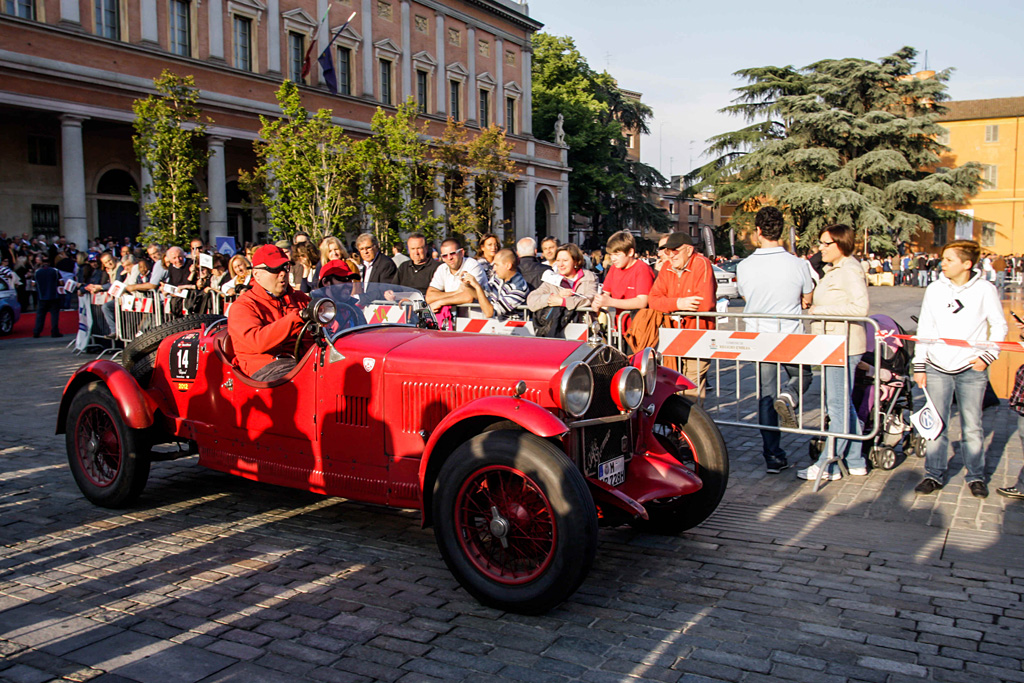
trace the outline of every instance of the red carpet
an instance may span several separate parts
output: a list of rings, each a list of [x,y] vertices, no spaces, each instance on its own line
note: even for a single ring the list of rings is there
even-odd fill
[[[31,337],[35,323],[36,316],[35,312],[23,313],[9,335],[0,336],[0,343],[4,340]],[[78,327],[78,311],[62,311],[60,315],[59,330],[70,342],[70,336],[77,335]],[[47,337],[50,333],[50,321],[46,320],[41,334]]]

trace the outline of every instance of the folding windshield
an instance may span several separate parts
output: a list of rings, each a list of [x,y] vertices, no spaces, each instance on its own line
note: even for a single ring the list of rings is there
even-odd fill
[[[337,310],[334,321],[324,327],[328,339],[332,342],[345,331],[357,328],[387,325],[406,325],[424,327],[436,325],[436,321],[421,292],[411,288],[381,283],[362,284],[358,281],[333,285],[315,290],[310,294],[313,300],[328,298],[334,302]]]

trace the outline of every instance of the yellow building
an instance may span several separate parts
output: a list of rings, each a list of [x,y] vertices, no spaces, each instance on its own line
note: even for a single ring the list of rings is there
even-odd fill
[[[969,203],[959,208],[963,216],[955,225],[935,225],[934,244],[939,246],[953,239],[973,239],[978,241],[986,251],[1003,254],[1024,252],[1024,152],[1020,147],[1024,114],[1024,97],[956,101],[944,103],[949,111],[938,120],[946,132],[938,140],[951,149],[943,157],[943,164],[959,166],[972,161],[983,165],[986,184]]]

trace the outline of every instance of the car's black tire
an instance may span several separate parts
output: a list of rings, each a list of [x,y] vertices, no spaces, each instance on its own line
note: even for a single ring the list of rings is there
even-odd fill
[[[167,322],[140,335],[127,344],[122,354],[121,359],[123,366],[138,379],[152,369],[155,358],[155,354],[162,340],[171,335],[199,328],[205,325],[208,326],[217,321],[223,319],[224,315],[210,314],[195,314]],[[135,365],[148,356],[154,356],[150,359],[147,372],[138,372],[134,370]]]
[[[704,484],[697,493],[666,500],[655,500],[645,504],[649,520],[636,519],[631,523],[636,529],[662,534],[676,534],[699,525],[716,510],[727,488],[729,475],[728,450],[720,432],[708,414],[689,399],[676,395],[667,398],[656,419],[655,435],[672,456],[699,476]]]
[[[573,594],[587,576],[596,552],[598,528],[597,510],[583,476],[563,452],[545,440],[522,430],[500,430],[481,433],[459,446],[444,463],[435,483],[432,506],[436,540],[444,561],[461,585],[481,603],[507,611],[525,614],[543,614]]]
[[[129,427],[123,421],[118,404],[109,390],[103,382],[93,382],[81,388],[71,401],[66,422],[66,442],[69,466],[77,484],[86,498],[96,505],[107,508],[121,508],[129,505],[140,496],[149,477],[150,459],[144,433]]]
[[[14,324],[14,314],[12,309],[4,308],[0,310],[0,335],[6,335],[12,332]]]

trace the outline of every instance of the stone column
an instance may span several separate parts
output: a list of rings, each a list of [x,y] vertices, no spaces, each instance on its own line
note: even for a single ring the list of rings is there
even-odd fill
[[[281,24],[281,16],[279,0],[267,0],[267,26],[268,44],[267,71],[270,73],[280,73],[282,69]]]
[[[504,84],[503,68],[504,64],[504,43],[502,38],[496,38],[495,43],[495,77],[496,81],[495,96],[495,102],[491,105],[494,112],[494,119],[497,126],[501,127],[505,127],[505,109]]]
[[[567,243],[569,239],[569,234],[571,221],[571,217],[569,213],[569,199],[568,186],[564,185],[559,188],[557,193],[558,213],[558,224],[556,233],[560,243]]]
[[[536,185],[535,181],[532,177],[528,177],[526,184],[526,188],[527,200],[525,208],[525,215],[526,235],[536,239]]]
[[[446,98],[447,77],[445,55],[445,22],[443,13],[437,12],[435,15],[436,19],[435,26],[435,36],[437,68],[436,79],[436,113],[443,116],[447,111],[447,96]]]
[[[82,123],[87,117],[60,115],[62,138],[62,157],[63,203],[62,231],[68,242],[73,242],[83,248],[88,245],[88,231],[86,211],[86,192],[84,172],[84,155],[82,133]]]
[[[530,198],[528,195],[529,189],[526,181],[517,181],[515,184],[515,200],[516,204],[515,215],[515,236],[517,240],[527,237],[535,237],[529,230],[527,215],[532,215],[532,207],[529,206]]]
[[[492,218],[491,223],[498,226],[495,231],[498,236],[501,243],[504,244],[505,226],[501,222],[503,218],[503,198],[504,182],[502,182],[494,198],[492,210]]]
[[[141,0],[140,10],[142,29],[142,41],[155,44],[159,44],[159,38],[157,14],[157,0]]]
[[[467,34],[468,45],[467,56],[467,65],[469,73],[467,80],[467,90],[466,97],[467,101],[466,114],[467,121],[476,121],[479,94],[477,90],[476,69],[476,57],[478,49],[476,38],[476,28],[469,24]]]
[[[401,63],[402,84],[401,88],[402,96],[400,104],[404,103],[413,93],[412,67],[411,60],[411,26],[410,5],[409,0],[401,0],[401,38],[402,44]]]
[[[522,56],[522,81],[521,128],[522,135],[532,136],[532,50],[529,44],[523,47],[521,54]]]
[[[372,35],[372,18],[373,4],[372,0],[362,0],[361,20],[362,37],[363,79],[362,88],[363,96],[370,99],[374,98],[374,55]]]
[[[216,237],[228,236],[227,226],[225,156],[224,145],[226,138],[217,136],[209,136],[207,142],[210,154],[207,174],[209,214],[208,222],[210,243],[216,245]]]
[[[433,215],[437,218],[443,221],[446,216],[446,211],[442,195],[443,191],[443,176],[439,175],[435,175],[435,197],[433,200]],[[442,231],[442,234],[446,234],[446,231]]]
[[[224,32],[223,21],[224,17],[223,0],[207,0],[207,6],[208,25],[209,35],[209,51],[211,59],[224,60]]]
[[[79,25],[81,24],[80,9],[78,0],[60,0],[60,6],[61,22],[69,23]]]
[[[141,182],[140,191],[141,195],[139,205],[140,225],[143,232],[148,226],[150,221],[147,213],[145,207],[152,202],[152,194],[144,189],[153,183],[151,174],[146,166],[142,165],[140,168],[140,178]]]

